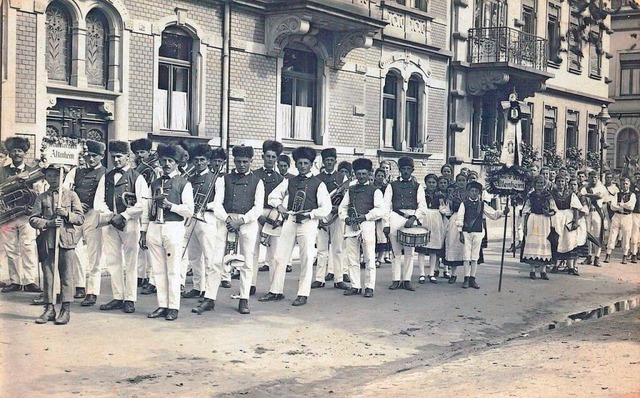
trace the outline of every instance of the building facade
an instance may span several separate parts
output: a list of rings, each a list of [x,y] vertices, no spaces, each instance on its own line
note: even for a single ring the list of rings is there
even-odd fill
[[[288,150],[300,145],[337,148],[339,160],[349,160],[362,155],[375,159],[396,159],[408,153],[415,157],[422,172],[438,170],[444,161],[448,106],[449,28],[449,2],[417,0],[175,0],[5,0],[1,2],[2,82],[0,88],[0,128],[2,139],[15,134],[31,138],[34,157],[45,132],[103,140],[149,137],[157,141],[180,139],[202,141],[225,147],[241,143],[259,147],[264,139],[279,139]]]
[[[595,116],[599,113],[602,104],[608,104],[609,65],[607,52],[611,30],[603,31],[596,25],[584,30],[582,34],[597,35],[600,45],[578,41],[569,33],[585,21],[573,1],[551,0],[452,0],[451,5],[451,50],[454,54],[450,76],[450,121],[447,153],[452,163],[480,169],[488,150],[492,145],[503,141],[505,117],[501,104],[515,91],[522,102],[521,106],[523,117],[521,121],[522,141],[528,143],[543,157],[545,148],[564,157],[568,148],[582,149],[582,157],[599,150],[599,138]]]
[[[621,6],[620,11],[611,16],[611,26],[614,31],[611,41],[611,77],[613,81],[609,87],[609,97],[616,101],[609,106],[609,111],[611,118],[608,125],[606,138],[610,148],[607,152],[607,161],[611,168],[619,169],[624,166],[625,157],[638,160],[640,152],[640,13],[639,8],[633,8],[628,0],[618,0],[614,6]]]

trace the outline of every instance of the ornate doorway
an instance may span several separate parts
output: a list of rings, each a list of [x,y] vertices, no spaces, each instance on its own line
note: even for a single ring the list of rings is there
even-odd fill
[[[47,119],[47,133],[52,132],[66,137],[90,139],[107,143],[108,139],[108,126],[110,113],[104,110],[102,103],[63,99],[59,99],[54,107],[49,108]]]

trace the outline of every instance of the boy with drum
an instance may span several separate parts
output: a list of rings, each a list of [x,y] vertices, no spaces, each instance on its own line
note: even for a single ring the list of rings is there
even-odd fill
[[[476,274],[481,245],[484,234],[483,220],[485,216],[495,220],[507,214],[510,208],[506,207],[504,212],[493,208],[481,200],[480,195],[482,191],[482,185],[476,181],[471,181],[467,185],[468,198],[464,199],[460,205],[456,222],[460,241],[464,246],[463,256],[464,262],[464,272],[465,274],[462,288],[466,288],[471,287],[476,289],[480,288],[476,281]]]
[[[390,236],[392,250],[395,256],[392,262],[392,270],[393,280],[389,289],[394,290],[402,288],[411,291],[415,290],[411,283],[411,278],[413,270],[413,261],[414,247],[404,247],[404,260],[401,259],[403,248],[397,237],[398,230],[413,227],[417,221],[425,217],[427,206],[424,194],[424,189],[412,176],[414,169],[413,158],[403,157],[398,160],[400,175],[398,180],[393,181],[388,185],[384,195],[385,206],[389,209],[387,224],[384,229],[384,233]]]

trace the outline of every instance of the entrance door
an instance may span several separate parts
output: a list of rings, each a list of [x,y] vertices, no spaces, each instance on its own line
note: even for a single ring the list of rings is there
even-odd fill
[[[108,122],[107,117],[111,115],[101,110],[101,103],[75,100],[59,99],[54,107],[49,109],[47,119],[47,134],[53,133],[66,137],[85,139],[90,139],[103,142],[107,145],[108,137]]]

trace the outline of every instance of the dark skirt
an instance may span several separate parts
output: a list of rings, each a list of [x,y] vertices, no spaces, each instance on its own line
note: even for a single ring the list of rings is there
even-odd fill
[[[443,258],[445,253],[444,248],[440,249],[434,249],[423,247],[416,247],[415,250],[416,253],[424,254],[429,255],[435,254],[437,256],[441,258]]]
[[[386,252],[391,251],[391,245],[387,242],[385,243],[377,243],[375,249],[376,253]]]

